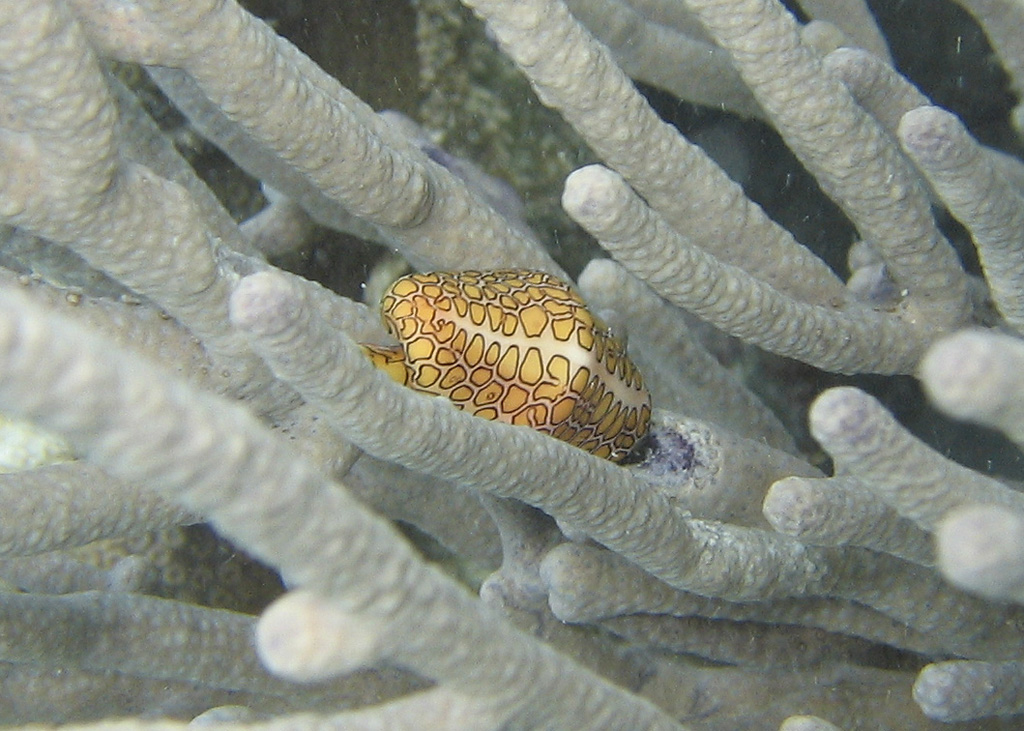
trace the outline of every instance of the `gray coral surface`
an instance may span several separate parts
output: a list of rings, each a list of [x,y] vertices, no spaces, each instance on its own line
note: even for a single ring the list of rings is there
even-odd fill
[[[1024,174],[1017,95],[1024,85],[1024,9],[1018,2],[850,0],[353,0],[338,3],[213,0],[0,0],[0,724],[158,730],[208,723],[226,729],[860,729],[1019,728],[1024,710],[1024,512],[1019,465],[1024,432]],[[654,398],[651,432],[619,465],[527,428],[481,419],[393,382],[358,344],[394,345],[375,308],[383,288],[406,270],[529,268],[564,277],[627,344]]]

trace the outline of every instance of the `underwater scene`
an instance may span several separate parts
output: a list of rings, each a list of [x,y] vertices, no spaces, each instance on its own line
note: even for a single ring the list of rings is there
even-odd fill
[[[181,729],[649,729],[823,731],[1021,728],[1024,708],[1024,4],[1011,0],[255,0],[0,0],[0,724],[11,727]]]

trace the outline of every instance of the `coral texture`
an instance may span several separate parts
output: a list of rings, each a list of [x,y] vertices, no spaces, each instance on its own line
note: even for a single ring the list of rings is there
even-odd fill
[[[1001,469],[1024,449],[1024,163],[975,137],[1017,144],[1010,93],[1024,86],[1020,4],[963,0],[960,5],[819,0],[376,0],[241,7],[233,0],[0,0],[0,542],[0,723],[164,730],[203,722],[233,729],[902,729],[1019,727],[1024,702],[1024,495]],[[394,381],[366,356],[398,353],[376,310],[380,294],[409,267],[425,272],[514,270],[530,282],[573,281],[558,297],[590,306],[581,328],[608,372],[636,388],[641,423],[650,411],[633,360],[654,401],[649,433],[620,464],[525,426],[482,418]],[[895,68],[917,39],[891,19],[921,7],[956,28],[967,58],[997,58],[1002,81],[918,88]],[[555,333],[533,357],[523,336],[522,368],[530,383],[580,365]],[[987,124],[964,111],[1001,82],[1009,85]],[[518,347],[496,342],[485,357],[496,373],[520,363]],[[767,172],[750,163],[750,131],[775,152]],[[634,417],[615,409],[605,418],[613,440]],[[631,433],[595,452],[619,458],[635,441]],[[315,62],[283,33],[294,33],[310,53],[350,45]],[[402,357],[425,357],[414,341]]]

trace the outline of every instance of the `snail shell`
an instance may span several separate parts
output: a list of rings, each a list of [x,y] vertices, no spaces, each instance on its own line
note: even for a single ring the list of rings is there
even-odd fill
[[[584,302],[565,282],[544,272],[511,269],[482,272],[469,271],[414,274],[399,278],[384,294],[380,306],[386,326],[402,345],[395,347],[363,346],[376,365],[390,373],[395,380],[418,391],[445,396],[458,407],[483,418],[531,427],[613,461],[620,461],[648,430],[652,403],[637,367],[630,361],[621,342],[587,309]]]

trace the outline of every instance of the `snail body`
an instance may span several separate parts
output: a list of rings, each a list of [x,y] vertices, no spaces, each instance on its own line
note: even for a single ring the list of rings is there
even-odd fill
[[[485,272],[438,272],[408,275],[395,281],[382,297],[381,312],[388,329],[401,343],[395,347],[363,345],[373,362],[400,383],[423,392],[447,397],[458,407],[480,417],[533,428],[615,462],[621,460],[648,430],[652,402],[637,368],[628,358],[624,347],[586,307],[581,298],[562,280],[539,271],[511,269]]]

